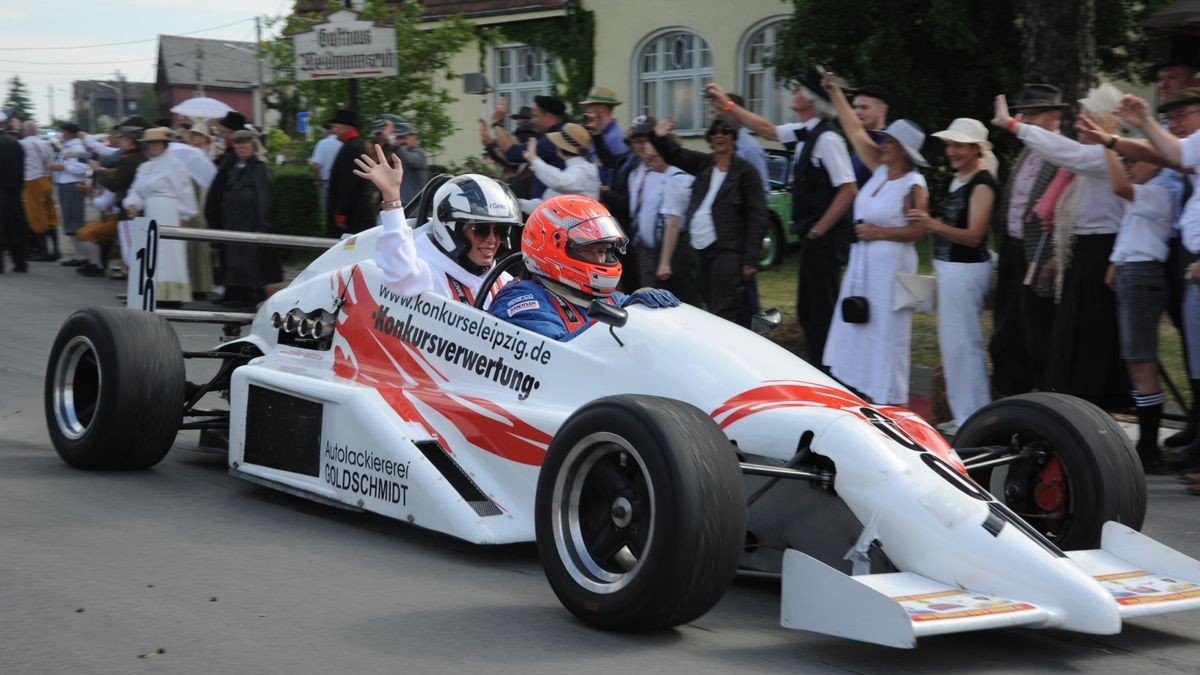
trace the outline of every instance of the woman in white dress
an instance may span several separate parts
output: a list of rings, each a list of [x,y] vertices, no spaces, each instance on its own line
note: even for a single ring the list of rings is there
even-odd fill
[[[197,201],[190,176],[181,163],[166,151],[171,131],[163,126],[145,130],[141,140],[148,160],[139,165],[133,182],[123,202],[128,214],[132,218],[144,215],[156,221],[159,227],[180,227],[184,220],[194,217],[198,213]],[[190,302],[192,298],[185,241],[161,239],[158,244],[157,263],[154,277],[156,302],[175,303]]]
[[[823,360],[834,377],[875,404],[906,404],[908,399],[912,309],[892,309],[897,272],[915,273],[918,261],[914,243],[925,236],[925,229],[906,220],[907,209],[928,210],[927,182],[915,168],[929,166],[919,151],[926,136],[915,123],[901,119],[888,126],[881,143],[876,144],[855,115],[843,91],[828,81],[823,83],[837,109],[840,122],[859,157],[873,174],[859,191],[854,203],[854,218],[857,241],[852,246]],[[841,313],[842,301],[848,296],[865,296],[869,304],[869,320],[865,323],[847,323]]]

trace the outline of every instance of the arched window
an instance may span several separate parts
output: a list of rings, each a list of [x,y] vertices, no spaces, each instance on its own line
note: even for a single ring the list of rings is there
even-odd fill
[[[535,96],[551,93],[555,66],[555,59],[540,48],[520,44],[495,47],[493,54],[493,86],[497,96],[504,96],[508,98],[510,111],[514,113],[522,106],[533,106]]]
[[[653,115],[659,118],[674,114],[676,121],[676,129],[680,132],[702,131],[705,123],[707,102],[702,95],[704,86],[712,80],[712,54],[706,39],[689,30],[674,28],[651,35],[638,46],[634,63],[635,105],[638,114]]]
[[[743,38],[739,51],[739,70],[738,93],[745,97],[747,109],[777,124],[793,121],[793,114],[789,108],[791,95],[785,88],[788,74],[781,73],[778,78],[771,64],[777,53],[777,47],[783,39],[786,22],[786,17],[773,17],[760,22],[748,30]]]

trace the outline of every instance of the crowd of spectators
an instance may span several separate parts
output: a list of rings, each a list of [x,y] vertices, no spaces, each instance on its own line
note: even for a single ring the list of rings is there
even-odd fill
[[[986,125],[975,117],[956,117],[935,133],[950,178],[943,194],[929,194],[926,132],[910,120],[888,118],[903,106],[884,85],[850,86],[816,67],[790,80],[792,120],[770,120],[749,110],[741,98],[712,83],[703,92],[711,107],[704,152],[686,148],[676,135],[671,110],[619,122],[621,101],[611,89],[596,85],[570,115],[567,101],[545,94],[513,113],[504,98],[478,128],[484,156],[517,198],[526,216],[557,195],[583,195],[601,201],[631,244],[621,255],[623,292],[654,286],[748,328],[760,309],[756,283],[770,191],[763,140],[781,143],[791,157],[791,233],[800,239],[795,315],[806,340],[806,359],[874,404],[905,404],[909,398],[912,313],[923,302],[903,280],[918,272],[918,247],[928,245],[935,277],[937,333],[952,420],[944,428],[950,433],[993,398],[1037,390],[1071,393],[1111,410],[1133,410],[1140,425],[1139,457],[1150,473],[1166,468],[1157,441],[1165,398],[1158,377],[1156,325],[1164,309],[1184,339],[1193,398],[1200,395],[1200,243],[1200,204],[1194,196],[1194,168],[1200,154],[1200,49],[1182,39],[1172,41],[1155,69],[1157,109],[1106,84],[1073,105],[1052,84],[1028,83],[1013,101],[998,95],[989,119],[998,132],[1013,134],[1022,147],[1011,166],[999,167]],[[162,225],[264,232],[271,231],[270,176],[256,132],[234,111],[213,129],[202,123],[154,123],[130,117],[104,136],[88,136],[73,124],[61,124],[62,148],[54,149],[26,122],[18,144],[0,136],[0,160],[13,165],[0,189],[0,245],[20,272],[32,261],[60,260],[59,233],[72,241],[70,264],[83,275],[124,274],[106,269],[107,251],[118,245],[128,266],[128,222],[144,212]],[[412,202],[428,179],[428,162],[413,125],[390,113],[371,120],[367,136],[355,110],[338,110],[326,124],[310,158],[329,237],[342,237],[376,225],[381,192],[356,172],[355,159],[380,151],[403,165],[399,202]],[[159,300],[180,303],[213,296],[229,306],[251,307],[280,275],[279,260],[267,249],[162,244]],[[1199,424],[1195,418],[1166,443],[1184,450],[1178,468],[1200,470]],[[982,316],[992,288],[992,340],[985,346]],[[103,217],[94,224],[83,222],[87,196]],[[1078,110],[1075,129],[1063,129],[1064,112]],[[14,196],[25,205],[20,219],[10,217]]]

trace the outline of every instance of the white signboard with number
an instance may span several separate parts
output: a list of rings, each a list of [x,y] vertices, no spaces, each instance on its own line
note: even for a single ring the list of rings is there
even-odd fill
[[[159,227],[155,220],[143,216],[133,219],[130,223],[129,228],[132,251],[130,256],[127,289],[127,308],[154,311],[156,307],[155,278],[159,238]]]
[[[375,26],[372,21],[359,20],[354,12],[338,11],[328,16],[328,23],[316,25],[311,32],[296,34],[293,38],[295,57],[294,65],[296,79],[301,81],[387,77],[398,75],[395,28],[390,26]]]

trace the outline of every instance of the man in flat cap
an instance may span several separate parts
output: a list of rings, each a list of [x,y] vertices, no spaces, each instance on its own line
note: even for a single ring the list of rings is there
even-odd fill
[[[625,133],[613,115],[614,108],[622,103],[611,89],[601,86],[593,86],[589,92],[587,97],[579,103],[583,108],[583,126],[594,136],[599,135],[603,136],[606,147],[614,155],[623,155],[630,151],[624,140]],[[610,185],[613,171],[601,165],[600,176],[602,185]]]

